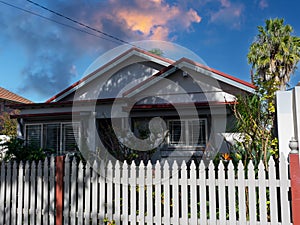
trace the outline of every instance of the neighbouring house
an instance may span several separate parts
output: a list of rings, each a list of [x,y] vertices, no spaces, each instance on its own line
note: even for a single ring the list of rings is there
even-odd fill
[[[110,141],[102,141],[113,136],[117,136],[120,142],[128,143],[130,148],[146,151],[154,147],[158,149],[153,153],[153,159],[170,158],[182,158],[200,156],[210,151],[226,148],[224,140],[234,121],[230,105],[234,103],[237,95],[245,95],[252,94],[255,88],[252,84],[185,58],[174,61],[136,48],[132,48],[112,60],[43,103],[19,104],[13,107],[20,110],[20,114],[14,117],[18,118],[20,132],[27,142],[36,143],[39,147],[56,149],[58,154],[73,151],[75,147],[91,149],[96,152],[102,147],[111,148]],[[112,130],[112,134],[102,135]]]
[[[7,89],[0,87],[0,144],[2,144],[9,140],[11,138],[10,137],[3,134],[2,119],[2,115],[3,117],[4,113],[10,113],[8,114],[14,113],[12,108],[9,107],[9,105],[22,103],[23,104],[27,104],[32,103],[31,101],[12,92],[7,90]],[[1,160],[4,156],[7,149],[2,146],[0,146],[0,158]]]
[[[0,87],[0,115],[3,115],[3,113],[11,113],[13,109],[10,108],[9,105],[22,103],[23,104],[28,104],[33,102],[29,100],[14,93],[4,88]],[[0,125],[0,135],[2,128],[0,123]]]

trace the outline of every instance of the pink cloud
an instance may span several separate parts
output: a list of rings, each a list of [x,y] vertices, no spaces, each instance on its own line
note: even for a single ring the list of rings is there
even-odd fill
[[[201,19],[197,12],[193,9],[186,10],[178,5],[171,5],[166,3],[162,0],[151,0],[147,1],[141,0],[135,0],[136,6],[134,7],[130,7],[122,5],[119,1],[115,0],[114,3],[116,5],[113,9],[113,15],[108,17],[116,22],[124,24],[126,29],[139,33],[143,38],[161,40],[168,40],[172,37],[169,37],[172,32],[176,30],[189,30],[193,23],[200,23]]]

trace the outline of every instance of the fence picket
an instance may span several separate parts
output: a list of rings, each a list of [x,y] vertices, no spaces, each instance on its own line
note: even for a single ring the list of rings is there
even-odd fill
[[[113,220],[113,185],[113,166],[111,161],[109,161],[107,165],[106,176],[106,183],[107,187],[106,192],[107,193],[106,208],[107,217],[109,220]]]
[[[122,220],[123,224],[128,224],[129,218],[129,208],[128,203],[129,199],[128,195],[129,189],[129,177],[128,168],[129,168],[127,163],[126,160],[123,164],[122,169],[122,205]]]
[[[70,199],[70,203],[71,207],[70,212],[70,224],[76,224],[76,212],[77,192],[76,188],[77,180],[77,171],[76,167],[77,167],[75,158],[73,158],[71,164],[71,184]]]
[[[277,194],[277,190],[276,173],[276,169],[274,161],[272,157],[269,162],[269,182],[270,200],[270,217],[271,223],[277,224],[279,223],[278,218],[278,207]]]
[[[136,224],[137,223],[136,218],[136,204],[137,206],[136,191],[137,187],[136,182],[137,182],[136,177],[136,165],[134,160],[130,166],[130,176],[129,180],[130,186],[130,205],[129,203],[130,209],[130,222],[134,224]]]
[[[250,224],[256,224],[256,198],[255,181],[255,175],[254,166],[251,160],[248,165],[248,187],[249,205],[249,214]]]
[[[181,166],[181,172],[180,170],[181,176],[180,180],[181,186],[181,200],[182,204],[181,206],[182,218],[182,222],[179,224],[188,224],[188,187],[187,166],[185,161],[184,160]]]
[[[98,204],[98,172],[97,174],[99,163],[98,165],[98,161],[95,160],[92,167],[93,168],[91,171],[92,175],[91,176],[91,181],[92,195],[91,199],[92,203],[91,205],[92,207],[91,211],[92,225],[94,225],[98,224],[97,221],[97,217],[98,207],[97,202]]]
[[[11,167],[12,165],[10,161],[7,165],[6,170],[6,187],[5,204],[5,224],[10,224],[11,214],[10,216],[11,210],[11,174],[12,170]]]
[[[55,216],[55,159],[53,156],[50,158],[49,179],[49,206],[50,204],[49,213],[49,224],[52,225],[56,222],[54,222]]]
[[[91,169],[88,163],[87,165],[86,163],[85,168],[84,185],[84,224],[86,225],[90,225],[90,220],[91,216],[90,212],[91,212],[90,206],[91,200]]]
[[[202,161],[200,162],[199,171],[200,189],[199,193],[200,197],[200,224],[204,224],[207,223],[207,212],[206,205],[207,207],[206,196],[206,173],[204,161]],[[197,204],[198,206],[198,203]]]
[[[171,202],[172,206],[172,217],[173,219],[172,224],[180,224],[179,219],[179,187],[178,174],[179,174],[177,161],[174,161],[172,168],[171,178],[172,180],[171,185],[172,183],[172,198]]]
[[[232,225],[236,223],[236,198],[235,185],[235,175],[234,166],[232,162],[233,161],[230,161],[228,167],[228,192],[229,210],[229,224]]]
[[[220,161],[218,169],[218,189],[219,205],[219,209],[218,207],[219,213],[219,220],[225,222],[226,220],[226,206],[225,189],[225,185],[226,187],[225,180],[226,182],[225,175],[225,170],[223,162],[224,161]]]
[[[22,219],[23,215],[23,197],[24,199],[23,190],[24,190],[23,187],[24,177],[23,162],[21,162],[19,163],[18,174],[18,201],[17,218],[17,224],[21,224],[23,223]],[[1,219],[0,222],[1,224]]]
[[[49,201],[49,192],[50,194],[49,187],[49,161],[47,157],[44,161],[43,176],[43,194],[44,192],[43,199],[42,209],[43,217],[43,223],[46,225],[50,225],[49,222],[49,210],[50,206]],[[24,193],[24,197],[26,195],[25,191]],[[25,173],[26,175],[26,172]]]
[[[68,155],[67,155],[64,160],[64,179],[63,177],[64,183],[64,203],[63,210],[64,224],[69,224],[70,214],[70,177],[71,173],[70,168],[70,159]]]
[[[259,191],[259,220],[261,225],[266,225],[267,223],[267,200],[266,195],[267,197],[266,190],[266,180],[265,171],[265,167],[262,161],[260,161],[258,168],[258,173]]]
[[[217,223],[216,206],[216,200],[217,202],[216,193],[216,182],[215,171],[215,167],[213,163],[213,161],[210,161],[208,169],[209,171],[208,177],[209,176],[208,182],[209,186],[209,219],[210,223],[208,224],[215,224]]]
[[[77,206],[78,204],[77,213],[77,223],[78,225],[82,225],[83,223],[83,215],[84,197],[83,189],[84,185],[84,167],[82,161],[80,161],[78,166],[78,170],[77,175],[78,173],[77,182]]]
[[[281,153],[279,161],[280,167],[279,173],[280,173],[279,185],[280,187],[280,200],[282,208],[281,212],[282,224],[289,224],[290,222],[290,211],[288,210],[290,206],[289,203],[289,195],[288,197],[289,188],[288,169],[287,160],[284,155],[285,154]]]
[[[162,181],[163,187],[163,219],[162,219],[164,224],[171,224],[170,219],[170,200],[171,202],[170,195],[170,169],[168,161],[166,160],[163,166],[163,177]]]
[[[43,162],[39,161],[37,167],[37,183],[36,204],[37,202],[36,209],[36,224],[42,224],[42,197],[43,191],[42,186],[42,163]]]
[[[121,203],[121,194],[120,196],[121,188],[121,176],[120,167],[120,163],[118,160],[115,165],[115,173],[113,182],[115,187],[114,190],[115,194],[113,199],[114,201],[114,214],[113,219],[114,219],[116,224],[120,224],[121,222],[120,218],[121,214],[121,209],[120,211]]]
[[[246,193],[245,182],[244,166],[242,162],[243,161],[239,161],[238,166],[238,178],[237,182],[238,188],[238,204],[239,214],[238,212],[239,218],[239,223],[242,224],[246,224],[246,214],[247,210],[246,203],[246,196],[245,191]]]
[[[29,216],[29,198],[30,194],[29,192],[30,172],[30,168],[28,160],[25,164],[25,173],[24,182],[24,211],[23,209],[24,217],[24,225],[27,225],[29,221],[28,222]]]
[[[99,209],[100,223],[103,223],[105,215],[105,203],[106,205],[105,198],[106,191],[105,187],[106,177],[106,172],[105,163],[106,162],[102,161],[100,163],[100,172],[99,170],[100,175],[98,180],[100,188],[100,193],[104,193],[99,195]]]
[[[29,208],[30,216],[30,224],[35,224],[35,208],[36,210],[35,200],[36,194],[35,196],[36,182],[36,164],[34,160],[31,164],[30,184],[30,210]]]
[[[149,160],[146,167],[146,189],[147,187],[146,194],[146,215],[146,220],[147,224],[153,224],[153,174],[152,165],[150,161],[151,160]]]
[[[15,161],[13,162],[12,173],[12,178],[11,183],[12,181],[11,200],[12,198],[11,205],[11,224],[14,225],[16,224],[16,219],[17,213],[16,215],[17,205],[17,171],[18,173],[17,166],[17,162]]]
[[[196,224],[198,223],[197,208],[197,183],[196,166],[194,161],[192,161],[190,168],[190,181],[191,181],[190,185],[190,189],[191,209],[191,224]]]
[[[143,162],[144,161],[142,161],[139,166],[138,178],[137,181],[138,185],[137,189],[138,193],[138,201],[137,205],[138,207],[138,211],[137,220],[139,224],[145,224],[145,194],[145,166]]]
[[[161,177],[161,166],[159,162],[157,161],[155,165],[155,175],[154,179],[155,191],[155,216],[154,221],[155,219],[155,224],[161,224],[162,222],[162,218],[161,214],[162,208],[161,183],[162,178]]]

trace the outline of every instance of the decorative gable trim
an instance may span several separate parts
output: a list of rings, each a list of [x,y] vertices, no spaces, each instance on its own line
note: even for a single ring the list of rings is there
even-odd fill
[[[164,58],[154,54],[148,52],[137,48],[131,48],[122,54],[118,56],[101,67],[80,80],[76,82],[56,95],[47,100],[46,103],[55,102],[56,102],[64,98],[81,87],[85,85],[103,74],[116,66],[122,62],[126,61],[130,57],[135,55],[145,59],[167,67],[168,66],[173,63],[174,63],[174,61]]]

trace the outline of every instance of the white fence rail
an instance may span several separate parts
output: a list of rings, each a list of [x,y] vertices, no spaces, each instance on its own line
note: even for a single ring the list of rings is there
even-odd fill
[[[100,174],[90,167],[66,158],[64,166],[63,224],[78,225],[84,224],[97,225],[114,220],[116,224],[223,224],[281,224],[286,225],[291,224],[291,213],[289,197],[290,183],[288,176],[288,163],[283,159],[276,168],[274,161],[270,161],[266,171],[261,162],[258,169],[255,173],[252,161],[245,172],[241,162],[235,170],[232,162],[219,165],[216,171],[212,162],[206,167],[202,161],[198,167],[193,163],[188,166],[184,163],[178,166],[176,162],[171,165],[165,164],[129,165],[118,162],[114,164],[95,163],[92,168],[99,168]],[[49,161],[29,164],[2,163],[1,168],[0,199],[0,224],[55,224],[55,169],[54,158]]]

